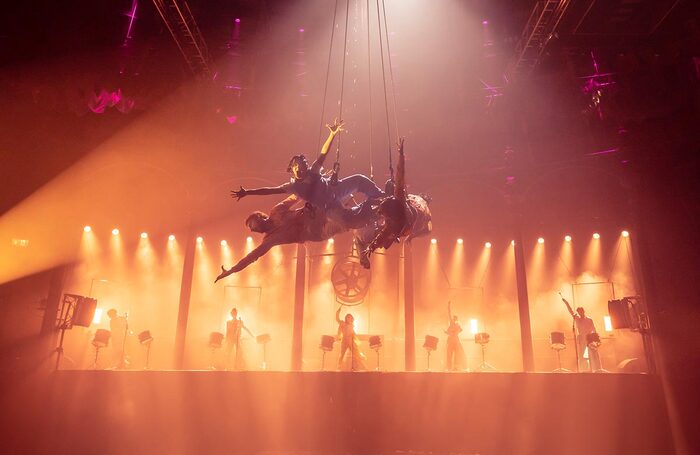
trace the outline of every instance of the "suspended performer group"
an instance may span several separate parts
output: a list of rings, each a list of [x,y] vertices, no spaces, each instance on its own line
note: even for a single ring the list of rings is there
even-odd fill
[[[327,126],[329,133],[318,157],[310,166],[304,154],[292,157],[287,168],[291,180],[278,186],[247,189],[242,187],[231,191],[231,196],[238,200],[246,196],[288,194],[287,198],[275,205],[268,215],[258,210],[247,217],[245,224],[253,232],[264,234],[262,242],[248,254],[227,270],[223,265],[217,281],[244,269],[268,252],[273,246],[285,244],[324,241],[344,232],[352,232],[357,246],[361,264],[369,269],[371,255],[378,248],[386,249],[403,239],[408,240],[430,233],[432,228],[431,216],[427,197],[408,193],[406,188],[404,140],[400,139],[397,146],[399,159],[395,176],[390,177],[382,191],[368,176],[360,174],[339,178],[337,165],[329,172],[325,172],[323,166],[335,137],[344,130],[342,120],[336,120]],[[364,202],[355,203],[361,196]]]

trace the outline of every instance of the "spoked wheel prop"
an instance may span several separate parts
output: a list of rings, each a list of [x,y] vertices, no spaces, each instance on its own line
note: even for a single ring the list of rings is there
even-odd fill
[[[335,264],[331,273],[331,280],[336,296],[336,300],[341,304],[347,306],[352,306],[359,305],[368,293],[371,280],[371,272],[362,266],[358,257],[354,256],[348,256],[341,259]]]

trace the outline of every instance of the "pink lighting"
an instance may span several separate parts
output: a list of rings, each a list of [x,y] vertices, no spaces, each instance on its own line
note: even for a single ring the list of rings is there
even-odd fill
[[[226,116],[226,119],[229,124],[235,124],[237,121],[237,116],[235,115],[231,116]]]
[[[306,30],[304,28],[300,28],[297,30],[301,33],[302,33]]]
[[[488,20],[483,20],[482,23],[482,25],[488,25],[489,21],[488,23]]]
[[[127,41],[132,38],[131,35],[132,28],[135,17],[136,12],[138,5],[138,0],[132,0],[132,8],[130,12],[126,14],[130,19],[126,35],[124,42],[125,45]]]
[[[240,23],[241,22],[240,18],[235,18],[234,22],[236,23]]]

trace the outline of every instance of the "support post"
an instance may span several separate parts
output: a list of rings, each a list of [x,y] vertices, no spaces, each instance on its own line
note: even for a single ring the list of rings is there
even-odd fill
[[[404,265],[404,306],[405,328],[405,371],[415,371],[415,332],[414,309],[413,274],[412,259],[412,246],[410,242],[403,241]]]
[[[174,365],[175,369],[184,369],[185,342],[191,297],[196,246],[196,240],[190,231],[187,237],[181,284],[175,341],[175,348]]]
[[[298,243],[297,249],[295,283],[294,306],[294,319],[292,339],[292,358],[291,371],[302,371],[303,341],[303,325],[305,298],[306,266],[306,250],[304,244]]]
[[[531,328],[529,310],[529,303],[524,255],[522,236],[519,230],[516,230],[515,243],[514,247],[515,259],[516,282],[517,288],[519,314],[523,368],[525,372],[534,372],[534,359]]]
[[[61,265],[51,271],[49,286],[43,318],[39,338],[40,342],[35,345],[34,349],[38,348],[42,351],[36,353],[37,358],[43,358],[46,352],[56,351],[57,359],[61,354],[57,349],[58,333],[57,324],[58,311],[62,297],[64,282],[68,271],[69,265]]]

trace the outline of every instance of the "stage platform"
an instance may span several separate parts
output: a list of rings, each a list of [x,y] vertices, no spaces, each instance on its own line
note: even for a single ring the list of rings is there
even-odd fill
[[[659,378],[651,375],[601,374],[474,373],[282,372],[166,371],[59,371],[35,379],[5,374],[2,379],[2,420],[4,453],[177,454],[184,453],[438,453],[495,454],[673,454],[673,446]]]

